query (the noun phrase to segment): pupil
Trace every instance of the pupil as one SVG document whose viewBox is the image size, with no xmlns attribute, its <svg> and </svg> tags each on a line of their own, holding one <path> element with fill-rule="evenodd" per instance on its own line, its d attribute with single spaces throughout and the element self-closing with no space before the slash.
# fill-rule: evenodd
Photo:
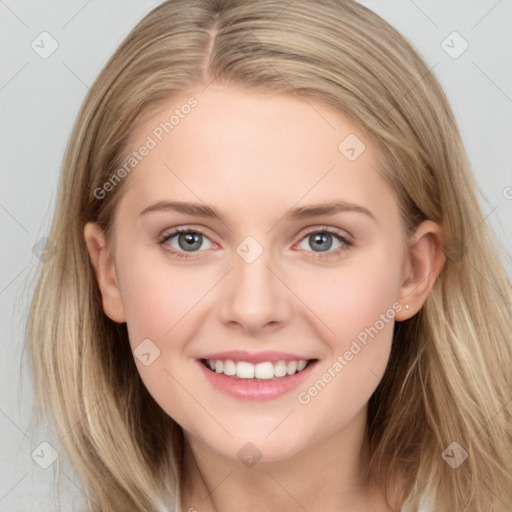
<svg viewBox="0 0 512 512">
<path fill-rule="evenodd" d="M 328 234 L 324 234 L 318 233 L 310 236 L 310 240 L 313 239 L 314 243 L 311 244 L 314 249 L 315 244 L 320 244 L 316 247 L 321 251 L 325 251 L 329 249 L 331 247 L 332 243 L 332 236 Z"/>
</svg>

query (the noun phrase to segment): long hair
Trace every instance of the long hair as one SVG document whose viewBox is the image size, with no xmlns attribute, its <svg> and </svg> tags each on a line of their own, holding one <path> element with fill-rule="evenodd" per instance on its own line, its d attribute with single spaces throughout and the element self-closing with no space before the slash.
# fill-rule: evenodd
<svg viewBox="0 0 512 512">
<path fill-rule="evenodd" d="M 179 494 L 185 436 L 180 426 L 161 409 L 143 385 L 130 350 L 126 325 L 113 322 L 103 313 L 101 297 L 83 234 L 85 222 L 98 222 L 109 236 L 115 209 L 129 176 L 100 200 L 94 192 L 113 177 L 121 165 L 132 129 L 174 94 L 215 81 L 249 90 L 275 91 L 320 101 L 349 116 L 376 143 L 386 179 L 397 193 L 404 230 L 409 234 L 425 219 L 440 223 L 444 231 L 446 261 L 421 310 L 408 320 L 396 324 L 388 367 L 369 404 L 367 430 L 371 452 L 370 472 L 385 490 L 394 476 L 401 475 L 404 492 L 415 508 L 422 493 L 430 494 L 435 512 L 504 512 L 512 502 L 512 400 L 511 287 L 503 265 L 504 255 L 485 219 L 475 183 L 454 117 L 440 84 L 410 43 L 382 18 L 352 0 L 168 0 L 154 9 L 133 29 L 107 63 L 84 100 L 65 153 L 49 240 L 54 244 L 57 252 L 40 266 L 27 323 L 25 344 L 35 385 L 35 417 L 49 416 L 81 478 L 91 511 L 164 511 Z M 453 454 L 468 456 L 457 468 L 448 463 Z"/>
</svg>

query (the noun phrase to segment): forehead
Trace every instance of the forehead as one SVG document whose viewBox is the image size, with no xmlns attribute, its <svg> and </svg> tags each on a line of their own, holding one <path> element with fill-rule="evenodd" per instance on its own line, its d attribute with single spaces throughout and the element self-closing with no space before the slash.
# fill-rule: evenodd
<svg viewBox="0 0 512 512">
<path fill-rule="evenodd" d="M 265 215 L 263 205 L 270 211 L 307 203 L 316 203 L 338 199 L 384 209 L 396 206 L 393 192 L 382 178 L 377 150 L 368 136 L 347 116 L 319 102 L 295 96 L 249 91 L 212 84 L 203 91 L 192 91 L 171 97 L 159 105 L 159 109 L 134 129 L 126 153 L 141 152 L 128 178 L 127 188 L 121 201 L 140 211 L 152 201 L 169 199 L 220 204 L 235 215 Z"/>
</svg>

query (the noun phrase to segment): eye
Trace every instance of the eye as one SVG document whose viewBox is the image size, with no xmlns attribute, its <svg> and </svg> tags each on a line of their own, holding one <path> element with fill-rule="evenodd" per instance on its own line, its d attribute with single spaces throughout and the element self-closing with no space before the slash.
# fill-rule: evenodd
<svg viewBox="0 0 512 512">
<path fill-rule="evenodd" d="M 335 257 L 346 251 L 352 246 L 352 242 L 338 230 L 324 227 L 326 228 L 316 228 L 308 231 L 304 237 L 298 245 L 302 249 L 308 250 L 308 246 L 312 249 L 314 254 L 310 257 L 321 258 L 319 259 L 326 258 Z M 333 249 L 333 243 L 337 245 Z"/>
<path fill-rule="evenodd" d="M 310 229 L 301 240 L 298 246 L 311 254 L 307 255 L 318 259 L 323 259 L 337 257 L 350 248 L 353 244 L 342 232 L 332 228 L 325 227 Z M 217 245 L 209 240 L 205 233 L 198 229 L 185 228 L 181 227 L 175 229 L 171 232 L 164 235 L 158 242 L 161 245 L 174 256 L 182 258 L 188 258 L 193 257 L 192 254 L 198 252 L 204 252 L 200 249 L 207 249 L 217 247 Z M 305 243 L 313 250 L 311 251 L 302 245 Z M 336 245 L 333 250 L 333 241 Z M 210 245 L 205 247 L 207 241 Z"/>
<path fill-rule="evenodd" d="M 176 228 L 170 233 L 166 234 L 159 240 L 159 244 L 163 245 L 165 248 L 176 256 L 185 258 L 190 257 L 187 253 L 201 252 L 200 249 L 204 248 L 204 242 L 207 241 L 210 243 L 210 247 L 206 247 L 207 249 L 217 246 L 212 242 L 211 242 L 201 230 L 186 228 Z"/>
</svg>

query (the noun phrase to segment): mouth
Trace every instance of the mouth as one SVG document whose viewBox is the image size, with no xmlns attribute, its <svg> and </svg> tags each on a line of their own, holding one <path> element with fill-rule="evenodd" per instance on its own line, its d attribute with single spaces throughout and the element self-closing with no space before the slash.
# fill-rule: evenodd
<svg viewBox="0 0 512 512">
<path fill-rule="evenodd" d="M 200 359 L 199 361 L 206 369 L 215 374 L 221 374 L 233 380 L 255 382 L 269 382 L 281 380 L 303 372 L 309 367 L 318 361 L 318 359 L 298 360 L 287 360 L 283 359 L 274 362 L 270 361 L 264 361 L 256 364 L 246 361 L 236 361 L 229 359 L 224 360 L 220 359 Z"/>
<path fill-rule="evenodd" d="M 196 360 L 199 368 L 209 384 L 222 393 L 238 400 L 267 401 L 286 396 L 312 376 L 315 368 L 319 363 L 319 359 L 308 359 L 303 355 L 274 352 L 267 352 L 251 353 L 244 351 L 233 351 L 206 355 Z"/>
</svg>

